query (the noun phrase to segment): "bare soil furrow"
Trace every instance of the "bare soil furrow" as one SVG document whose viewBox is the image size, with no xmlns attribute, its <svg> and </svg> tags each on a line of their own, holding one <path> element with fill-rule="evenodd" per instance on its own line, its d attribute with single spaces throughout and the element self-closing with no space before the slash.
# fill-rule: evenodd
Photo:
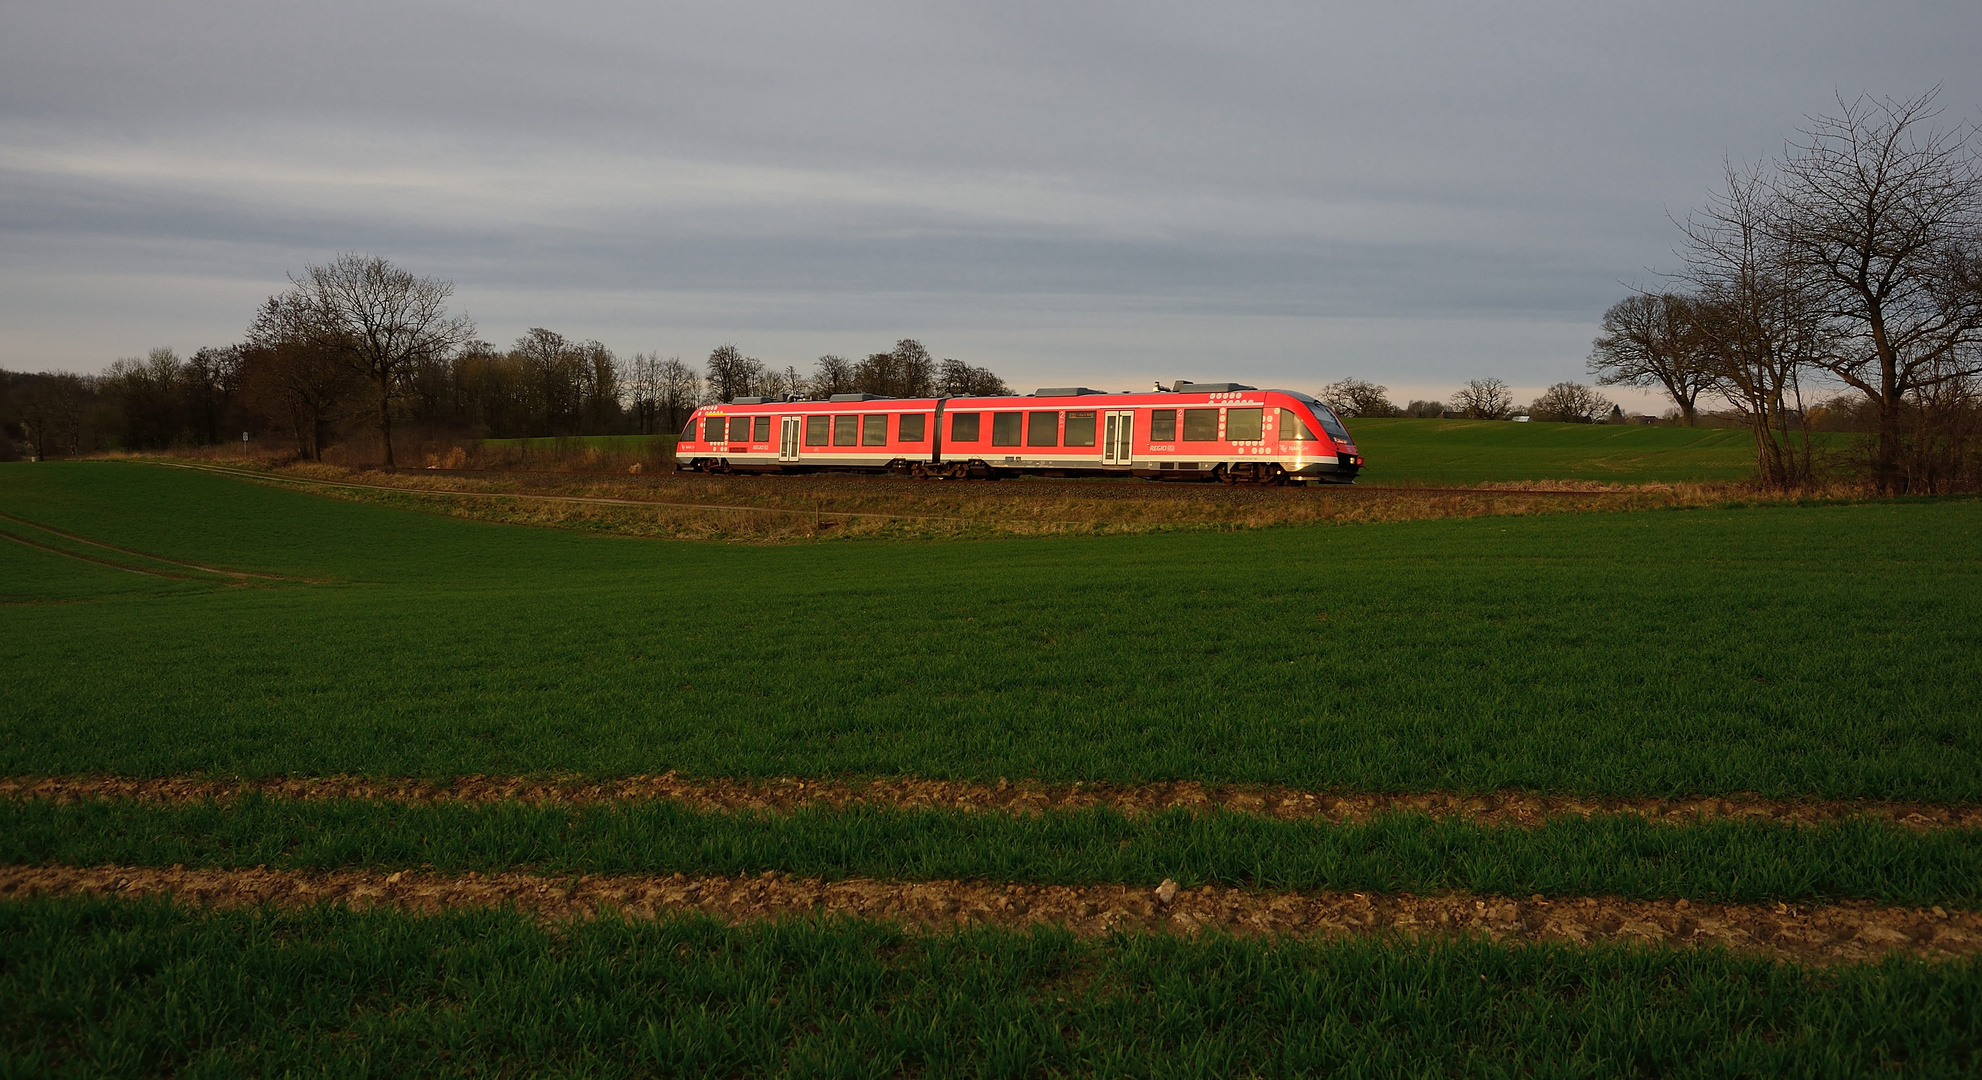
<svg viewBox="0 0 1982 1080">
<path fill-rule="evenodd" d="M 1786 800 L 1747 795 L 1661 799 L 1607 799 L 1506 792 L 1480 794 L 1428 793 L 1330 793 L 1271 787 L 1209 786 L 1187 781 L 1129 785 L 1094 783 L 1059 785 L 1000 781 L 994 784 L 908 778 L 840 779 L 689 779 L 670 774 L 604 780 L 478 777 L 439 781 L 341 776 L 244 780 L 173 777 L 149 779 L 99 776 L 0 777 L 0 798 L 57 800 L 120 799 L 167 803 L 234 800 L 250 793 L 291 799 L 490 803 L 512 801 L 538 805 L 579 805 L 648 800 L 673 800 L 708 811 L 788 811 L 807 806 L 867 806 L 1020 813 L 1103 807 L 1134 815 L 1173 809 L 1244 812 L 1286 820 L 1364 821 L 1381 814 L 1407 812 L 1493 824 L 1532 826 L 1561 815 L 1632 814 L 1655 820 L 1750 819 L 1806 824 L 1869 816 L 1920 830 L 1982 827 L 1982 807 L 1883 802 L 1870 800 Z"/>
<path fill-rule="evenodd" d="M 1060 886 L 949 881 L 903 882 L 799 879 L 769 873 L 756 877 L 539 876 L 523 873 L 450 876 L 424 872 L 232 870 L 116 866 L 38 867 L 0 867 L 0 899 L 47 895 L 172 895 L 184 902 L 214 906 L 339 904 L 430 912 L 469 907 L 512 906 L 547 920 L 582 918 L 613 910 L 632 917 L 694 911 L 734 920 L 821 914 L 890 920 L 930 931 L 971 924 L 1060 924 L 1086 936 L 1133 930 L 1190 934 L 1212 928 L 1239 935 L 1364 936 L 1480 935 L 1494 940 L 1574 943 L 1625 942 L 1686 947 L 1723 947 L 1813 965 L 1864 962 L 1892 953 L 1942 960 L 1982 953 L 1982 914 L 1852 903 L 1819 906 L 1690 904 L 1686 901 L 1628 901 L 1606 898 L 1514 898 L 1461 895 L 1422 896 L 1327 892 L 1271 893 L 1213 886 L 1181 891 L 1168 881 L 1156 889 L 1121 886 Z"/>
</svg>

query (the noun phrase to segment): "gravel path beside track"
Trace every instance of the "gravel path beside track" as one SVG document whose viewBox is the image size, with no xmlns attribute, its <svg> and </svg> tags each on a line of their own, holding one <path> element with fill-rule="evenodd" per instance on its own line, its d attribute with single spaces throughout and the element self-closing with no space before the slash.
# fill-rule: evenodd
<svg viewBox="0 0 1982 1080">
<path fill-rule="evenodd" d="M 428 912 L 453 908 L 509 905 L 549 920 L 580 918 L 611 910 L 636 918 L 693 910 L 732 920 L 827 914 L 891 920 L 929 931 L 970 924 L 1061 924 L 1084 936 L 1136 930 L 1190 934 L 1210 928 L 1241 935 L 1480 935 L 1494 940 L 1575 943 L 1624 942 L 1685 947 L 1722 947 L 1812 965 L 1873 961 L 1892 952 L 1940 960 L 1982 954 L 1982 914 L 1849 903 L 1816 907 L 1643 902 L 1596 898 L 1527 898 L 1259 892 L 1211 886 L 1186 891 L 1108 886 L 1075 887 L 947 881 L 899 883 L 860 879 L 829 881 L 783 877 L 590 876 L 555 878 L 519 873 L 455 876 L 418 872 L 227 870 L 101 866 L 0 868 L 0 900 L 43 895 L 173 896 L 193 904 L 305 906 L 324 902 Z"/>
<path fill-rule="evenodd" d="M 120 799 L 166 803 L 234 800 L 250 793 L 289 799 L 491 803 L 513 801 L 539 805 L 577 805 L 667 799 L 705 810 L 789 810 L 808 805 L 954 809 L 1014 813 L 1105 807 L 1134 815 L 1176 808 L 1245 812 L 1287 820 L 1363 821 L 1382 813 L 1412 812 L 1484 823 L 1532 826 L 1559 815 L 1631 814 L 1671 822 L 1729 818 L 1814 823 L 1857 817 L 1877 818 L 1915 829 L 1982 828 L 1982 807 L 1879 802 L 1769 799 L 1752 795 L 1658 799 L 1606 799 L 1505 792 L 1470 795 L 1443 793 L 1347 794 L 1264 787 L 1206 786 L 1193 782 L 1050 785 L 1000 782 L 989 784 L 909 778 L 858 780 L 771 779 L 767 780 L 689 779 L 670 774 L 599 780 L 473 777 L 444 781 L 350 777 L 297 778 L 241 781 L 193 778 L 49 777 L 0 777 L 0 798 L 53 800 Z"/>
</svg>

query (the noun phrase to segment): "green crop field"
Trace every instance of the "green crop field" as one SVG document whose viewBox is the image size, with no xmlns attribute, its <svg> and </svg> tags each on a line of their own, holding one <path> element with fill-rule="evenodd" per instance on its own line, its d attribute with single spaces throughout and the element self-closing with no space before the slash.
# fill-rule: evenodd
<svg viewBox="0 0 1982 1080">
<path fill-rule="evenodd" d="M 1369 464 L 1361 477 L 1364 484 L 1459 485 L 1537 480 L 1585 480 L 1625 483 L 1747 480 L 1755 474 L 1755 452 L 1752 437 L 1745 429 L 1724 429 L 1464 420 L 1358 419 L 1349 426 Z M 1812 437 L 1822 452 L 1843 452 L 1853 437 L 1822 432 Z"/>
<path fill-rule="evenodd" d="M 1525 788 L 1592 794 L 1764 793 L 1952 800 L 1982 798 L 1982 735 L 1973 723 L 1982 679 L 1982 502 L 1956 501 L 1497 518 L 1120 538 L 748 547 L 617 539 L 465 522 L 134 463 L 0 466 L 0 513 L 164 557 L 287 576 L 246 586 L 157 578 L 81 562 L 44 577 L 54 554 L 10 543 L 0 557 L 1 665 L 14 675 L 0 712 L 4 772 L 443 775 L 557 770 L 746 776 L 846 772 L 996 779 L 1199 779 L 1383 790 Z"/>
<path fill-rule="evenodd" d="M 1531 790 L 1582 797 L 1728 795 L 1982 803 L 1982 502 L 1961 499 L 1764 505 L 1096 537 L 734 545 L 645 540 L 477 522 L 140 462 L 0 464 L 0 779 L 72 774 L 130 777 L 772 776 L 1270 784 L 1339 792 Z M 992 927 L 936 933 L 825 916 L 726 926 L 699 915 L 544 924 L 517 910 L 375 911 L 27 895 L 15 885 L 0 914 L 0 1074 L 261 1075 L 283 1072 L 889 1075 L 1344 1073 L 1351 1075 L 1972 1074 L 1982 1060 L 1982 966 L 1972 957 L 1816 968 L 1712 950 L 1373 937 L 1244 939 Z M 1828 905 L 1899 905 L 1909 934 L 1982 906 L 1982 830 L 1846 815 L 1810 825 L 1741 816 L 1659 821 L 1613 812 L 1510 825 L 1396 812 L 1357 822 L 1097 808 L 1012 814 L 898 805 L 719 811 L 654 800 L 576 805 L 272 796 L 154 801 L 0 798 L 0 873 L 26 883 L 37 868 L 182 868 L 198 873 L 536 875 L 551 889 L 595 875 L 785 876 L 926 884 L 975 882 L 1478 896 L 1597 903 L 1745 904 L 1773 919 Z"/>
</svg>

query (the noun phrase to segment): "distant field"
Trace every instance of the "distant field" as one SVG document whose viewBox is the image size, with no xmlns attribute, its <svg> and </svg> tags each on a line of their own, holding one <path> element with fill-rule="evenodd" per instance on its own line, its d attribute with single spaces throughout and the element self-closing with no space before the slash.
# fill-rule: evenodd
<svg viewBox="0 0 1982 1080">
<path fill-rule="evenodd" d="M 1744 480 L 1755 474 L 1753 439 L 1746 430 L 1622 425 L 1588 425 L 1529 422 L 1403 419 L 1360 419 L 1349 423 L 1360 450 L 1369 462 L 1360 482 L 1371 484 L 1465 484 L 1552 479 L 1604 481 L 1622 483 Z M 1820 446 L 1842 447 L 1850 436 L 1820 434 Z"/>
<path fill-rule="evenodd" d="M 11 675 L 0 709 L 0 772 L 444 774 L 546 772 L 760 775 L 909 772 L 932 777 L 1224 781 L 1385 790 L 1526 788 L 1592 794 L 1760 793 L 1949 800 L 1981 799 L 1982 503 L 1962 501 L 1590 514 L 1107 538 L 742 547 L 631 540 L 460 521 L 132 463 L 0 465 L 0 512 L 155 556 L 284 576 L 229 586 L 188 567 L 154 578 L 11 543 L 0 548 L 0 666 Z M 0 520 L 1 529 L 91 558 L 126 558 Z"/>
</svg>

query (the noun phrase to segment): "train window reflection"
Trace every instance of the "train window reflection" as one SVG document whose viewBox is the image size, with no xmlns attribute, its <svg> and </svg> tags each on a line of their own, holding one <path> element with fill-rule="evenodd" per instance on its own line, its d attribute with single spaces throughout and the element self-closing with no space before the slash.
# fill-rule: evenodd
<svg viewBox="0 0 1982 1080">
<path fill-rule="evenodd" d="M 1176 439 L 1177 411 L 1172 409 L 1155 410 L 1151 415 L 1149 439 L 1153 442 L 1170 442 Z"/>
<path fill-rule="evenodd" d="M 1216 441 L 1218 434 L 1218 409 L 1214 408 L 1183 409 L 1184 416 L 1182 440 L 1186 442 L 1205 442 Z"/>
<path fill-rule="evenodd" d="M 1095 445 L 1096 415 L 1095 411 L 1071 411 L 1066 414 L 1063 442 L 1067 447 L 1091 447 Z"/>
<path fill-rule="evenodd" d="M 813 415 L 805 417 L 805 446 L 824 446 L 829 445 L 829 432 L 830 418 L 823 415 Z"/>
<path fill-rule="evenodd" d="M 1015 412 L 993 414 L 992 446 L 1020 446 L 1022 430 L 1023 414 Z"/>
<path fill-rule="evenodd" d="M 1263 408 L 1233 408 L 1226 411 L 1226 441 L 1237 442 L 1259 441 L 1263 439 Z"/>
<path fill-rule="evenodd" d="M 857 446 L 859 417 L 853 413 L 833 416 L 834 446 Z"/>
<path fill-rule="evenodd" d="M 888 416 L 883 413 L 863 416 L 862 446 L 887 446 Z"/>
<path fill-rule="evenodd" d="M 980 440 L 980 413 L 962 413 L 951 415 L 950 441 L 961 443 L 974 443 Z"/>
</svg>

